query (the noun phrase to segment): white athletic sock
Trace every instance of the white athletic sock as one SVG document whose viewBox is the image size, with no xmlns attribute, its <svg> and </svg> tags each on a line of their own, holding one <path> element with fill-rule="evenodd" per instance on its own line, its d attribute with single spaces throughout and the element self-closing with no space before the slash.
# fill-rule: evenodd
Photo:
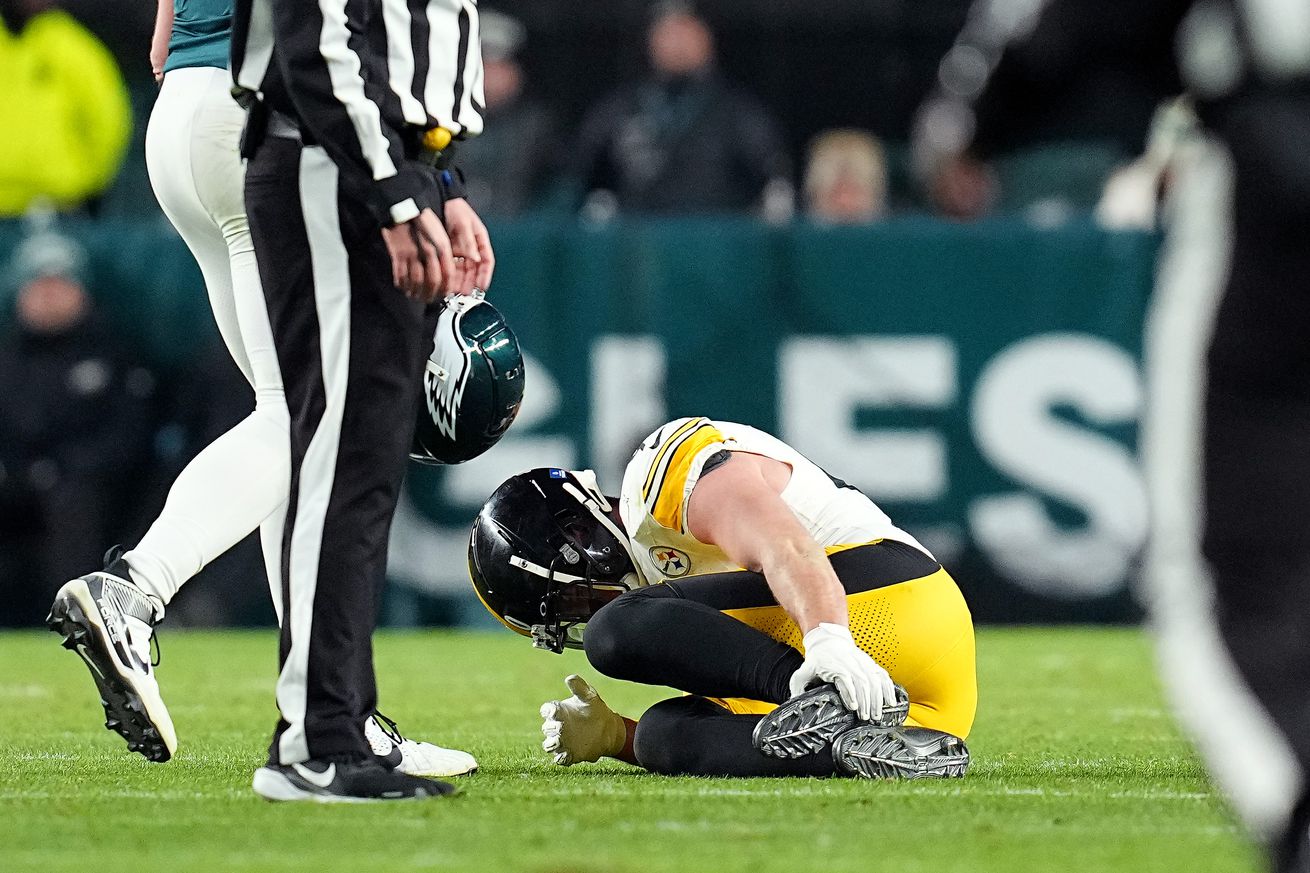
<svg viewBox="0 0 1310 873">
<path fill-rule="evenodd" d="M 248 417 L 210 444 L 186 466 L 171 488 L 163 511 L 134 549 L 123 555 L 137 584 L 144 591 L 167 605 L 185 582 L 267 519 L 276 530 L 261 530 L 261 534 L 275 536 L 278 542 L 265 547 L 266 561 L 270 551 L 280 554 L 281 527 L 289 490 L 290 462 L 289 427 L 285 403 L 264 402 Z"/>
</svg>

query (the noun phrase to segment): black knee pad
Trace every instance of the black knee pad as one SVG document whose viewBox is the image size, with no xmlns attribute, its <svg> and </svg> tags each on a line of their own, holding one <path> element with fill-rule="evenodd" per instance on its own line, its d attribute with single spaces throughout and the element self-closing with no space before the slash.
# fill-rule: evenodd
<svg viewBox="0 0 1310 873">
<path fill-rule="evenodd" d="M 649 634 L 660 632 L 659 612 L 661 599 L 677 596 L 663 585 L 656 585 L 627 592 L 596 612 L 587 623 L 584 634 L 584 650 L 590 664 L 608 677 L 622 679 L 628 678 L 626 667 L 646 648 Z"/>
</svg>

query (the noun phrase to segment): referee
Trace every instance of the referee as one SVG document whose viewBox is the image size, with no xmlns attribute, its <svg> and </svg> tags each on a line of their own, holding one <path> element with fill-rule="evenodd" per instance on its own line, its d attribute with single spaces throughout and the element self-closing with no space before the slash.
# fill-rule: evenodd
<svg viewBox="0 0 1310 873">
<path fill-rule="evenodd" d="M 467 294 L 490 281 L 492 261 L 486 232 L 462 198 L 457 174 L 428 160 L 455 139 L 481 130 L 481 65 L 474 0 L 430 0 L 426 5 L 398 0 L 237 0 L 231 66 L 237 92 L 250 108 L 243 144 L 247 164 L 245 202 L 290 414 L 291 471 L 282 558 L 283 615 L 277 700 L 281 716 L 266 765 L 255 773 L 254 790 L 270 800 L 376 800 L 440 796 L 452 787 L 383 768 L 371 754 L 361 727 L 377 701 L 371 642 L 385 569 L 388 534 L 403 475 L 436 311 L 428 305 L 447 293 Z"/>
<path fill-rule="evenodd" d="M 1213 774 L 1281 873 L 1310 873 L 1310 342 L 1310 3 L 1300 0 L 1052 0 L 1039 12 L 981 3 L 941 69 L 942 91 L 921 113 L 918 149 L 924 164 L 960 177 L 977 173 L 976 160 L 1006 147 L 1103 72 L 1126 94 L 1144 89 L 1163 99 L 1185 84 L 1209 139 L 1173 181 L 1167 241 L 1145 337 L 1149 400 L 1142 442 L 1153 523 L 1144 579 L 1164 677 L 1179 714 L 1195 736 Z"/>
</svg>

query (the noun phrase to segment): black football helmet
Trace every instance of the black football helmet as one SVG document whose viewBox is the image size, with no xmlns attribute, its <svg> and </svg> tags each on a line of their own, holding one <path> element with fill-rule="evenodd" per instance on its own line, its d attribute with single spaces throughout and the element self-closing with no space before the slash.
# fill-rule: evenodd
<svg viewBox="0 0 1310 873">
<path fill-rule="evenodd" d="M 566 647 L 581 648 L 583 627 L 596 610 L 640 583 L 627 535 L 608 514 L 612 504 L 599 489 L 593 471 L 568 471 L 557 468 L 540 468 L 514 476 L 502 484 L 487 501 L 473 524 L 469 549 L 469 567 L 472 584 L 485 607 L 509 628 L 532 639 L 534 646 L 560 653 Z"/>
<path fill-rule="evenodd" d="M 423 379 L 423 403 L 419 411 L 410 456 L 417 461 L 440 464 L 458 464 L 482 454 L 502 437 L 517 416 L 523 394 L 525 372 L 524 361 L 517 339 L 496 308 L 478 296 L 456 296 L 448 300 L 439 317 Z"/>
</svg>

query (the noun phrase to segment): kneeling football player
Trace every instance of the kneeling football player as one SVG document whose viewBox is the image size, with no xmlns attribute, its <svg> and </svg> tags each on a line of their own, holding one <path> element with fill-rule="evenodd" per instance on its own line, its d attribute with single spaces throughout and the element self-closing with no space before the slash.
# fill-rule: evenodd
<svg viewBox="0 0 1310 873">
<path fill-rule="evenodd" d="M 581 677 L 568 677 L 571 698 L 542 705 L 544 748 L 563 766 L 611 756 L 662 774 L 760 776 L 836 774 L 861 777 L 962 776 L 970 761 L 965 744 L 977 703 L 972 620 L 958 586 L 931 554 L 858 490 L 831 476 L 785 443 L 750 426 L 688 417 L 668 423 L 642 442 L 625 471 L 619 500 L 604 496 L 593 473 L 544 468 L 521 474 L 503 482 L 480 512 L 470 538 L 470 573 L 481 600 L 503 623 L 547 649 L 584 648 L 591 666 L 613 678 L 680 689 L 687 695 L 656 703 L 637 722 L 615 714 Z"/>
</svg>

